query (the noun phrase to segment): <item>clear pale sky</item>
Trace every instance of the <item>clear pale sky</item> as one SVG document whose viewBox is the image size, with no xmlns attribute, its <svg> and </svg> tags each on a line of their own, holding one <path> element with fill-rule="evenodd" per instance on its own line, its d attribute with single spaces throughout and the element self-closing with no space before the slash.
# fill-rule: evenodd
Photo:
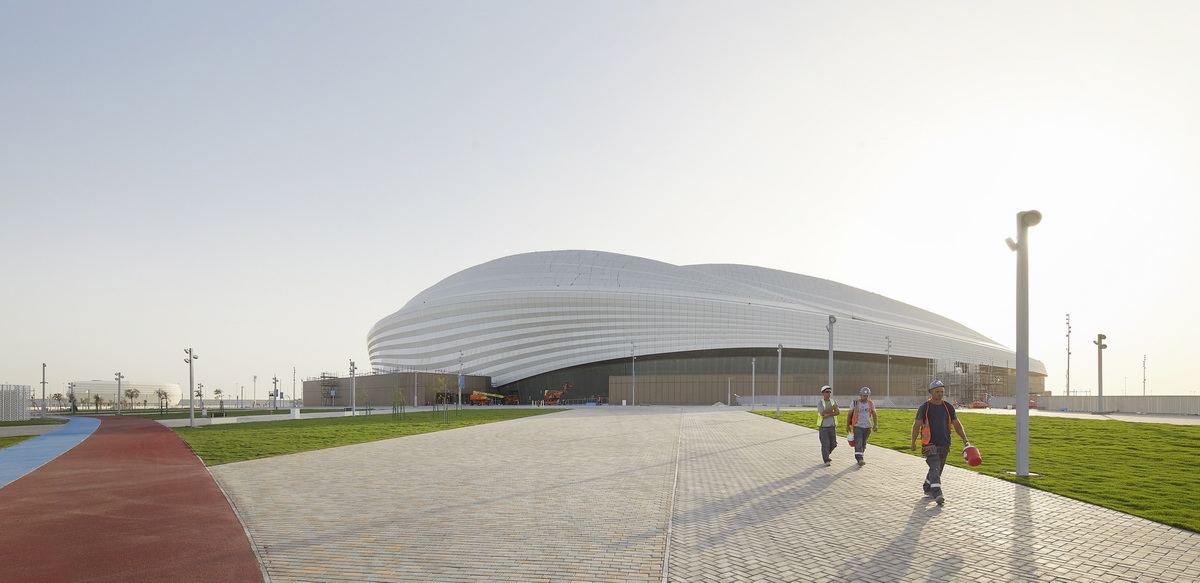
<svg viewBox="0 0 1200 583">
<path fill-rule="evenodd" d="M 1048 366 L 1047 388 L 1061 395 L 1066 375 L 1066 314 L 1071 313 L 1071 392 L 1096 392 L 1096 333 L 1105 333 L 1104 394 L 1142 394 L 1174 394 L 1200 394 L 1196 371 L 1200 188 L 1200 2 L 960 2 L 430 1 L 72 2 L 8 0 L 0 4 L 0 382 L 39 386 L 44 362 L 48 392 L 64 392 L 67 381 L 111 379 L 118 370 L 131 382 L 189 382 L 183 349 L 196 349 L 197 380 L 211 390 L 265 394 L 276 374 L 290 393 L 292 380 L 368 367 L 367 330 L 426 287 L 455 272 L 508 254 L 557 249 L 597 249 L 680 264 L 743 263 L 833 279 L 942 314 L 1015 349 L 1015 255 L 1003 241 L 1016 235 L 1016 212 L 1037 208 L 1045 219 L 1029 231 L 1031 355 Z"/>
</svg>

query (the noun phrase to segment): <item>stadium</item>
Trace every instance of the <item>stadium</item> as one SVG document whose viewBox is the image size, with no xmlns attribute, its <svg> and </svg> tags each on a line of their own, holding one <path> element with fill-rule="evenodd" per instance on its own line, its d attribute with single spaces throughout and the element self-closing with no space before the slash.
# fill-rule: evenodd
<svg viewBox="0 0 1200 583">
<path fill-rule="evenodd" d="M 398 311 L 380 320 L 368 333 L 368 349 L 374 374 L 466 375 L 483 391 L 533 403 L 549 395 L 568 403 L 653 404 L 776 403 L 809 404 L 831 377 L 836 394 L 855 394 L 860 386 L 872 386 L 875 398 L 903 405 L 925 397 L 925 386 L 935 378 L 947 384 L 949 398 L 961 403 L 1013 398 L 1016 384 L 1014 351 L 951 319 L 874 293 L 824 279 L 760 267 L 726 264 L 676 265 L 633 256 L 596 251 L 570 250 L 518 254 L 484 263 L 453 274 L 414 297 Z M 1044 390 L 1045 365 L 1031 358 L 1029 386 L 1033 395 Z M 429 398 L 414 394 L 415 403 Z"/>
</svg>

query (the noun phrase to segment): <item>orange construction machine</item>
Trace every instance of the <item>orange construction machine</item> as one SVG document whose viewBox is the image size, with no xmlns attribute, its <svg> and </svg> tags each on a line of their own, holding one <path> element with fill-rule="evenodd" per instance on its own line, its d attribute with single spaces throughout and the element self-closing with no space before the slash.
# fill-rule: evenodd
<svg viewBox="0 0 1200 583">
<path fill-rule="evenodd" d="M 572 387 L 572 383 L 563 383 L 561 390 L 544 390 L 544 404 L 549 405 L 557 405 L 565 395 L 568 389 Z"/>
<path fill-rule="evenodd" d="M 490 404 L 492 398 L 501 400 L 505 399 L 505 396 L 497 394 L 493 394 L 480 391 L 473 391 L 469 397 L 470 405 L 486 405 Z"/>
</svg>

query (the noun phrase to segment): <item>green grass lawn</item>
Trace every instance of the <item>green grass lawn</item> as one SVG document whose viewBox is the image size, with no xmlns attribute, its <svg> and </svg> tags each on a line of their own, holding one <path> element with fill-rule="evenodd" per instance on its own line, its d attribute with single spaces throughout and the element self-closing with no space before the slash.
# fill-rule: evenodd
<svg viewBox="0 0 1200 583">
<path fill-rule="evenodd" d="M 43 419 L 37 418 L 24 421 L 0 421 L 0 427 L 21 426 L 52 425 L 64 424 L 66 421 L 59 419 Z M 20 436 L 14 436 L 0 437 L 0 449 L 3 449 L 37 436 L 38 435 L 22 435 Z"/>
<path fill-rule="evenodd" d="M 0 437 L 0 449 L 3 449 L 37 436 L 35 435 L 25 435 L 21 436 L 12 436 Z"/>
<path fill-rule="evenodd" d="M 356 416 L 214 425 L 210 426 L 173 428 L 208 466 L 381 440 L 532 416 L 561 411 L 561 409 L 528 409 L 484 408 L 480 409 L 465 409 L 461 411 L 407 413 L 401 418 L 388 414 L 360 415 Z"/>
<path fill-rule="evenodd" d="M 67 423 L 66 421 L 61 419 L 49 418 L 44 419 L 37 418 L 23 421 L 0 421 L 0 427 L 17 426 L 51 425 Z"/>
<path fill-rule="evenodd" d="M 984 463 L 976 467 L 969 467 L 961 456 L 951 453 L 948 463 L 952 465 L 1200 533 L 1200 507 L 1190 495 L 1200 490 L 1200 426 L 1126 422 L 1110 420 L 1030 416 L 1029 472 L 1044 475 L 1037 477 L 1019 477 L 1000 473 L 1016 469 L 1015 435 L 1016 416 L 959 411 L 958 415 L 972 444 L 980 450 Z M 878 414 L 881 431 L 871 434 L 870 444 L 919 456 L 908 449 L 915 410 L 880 410 Z M 816 410 L 781 411 L 782 421 L 815 429 Z M 844 415 L 839 419 L 840 439 L 844 439 Z M 961 450 L 962 445 L 955 434 L 955 450 Z M 772 418 L 775 411 L 755 411 Z"/>
</svg>

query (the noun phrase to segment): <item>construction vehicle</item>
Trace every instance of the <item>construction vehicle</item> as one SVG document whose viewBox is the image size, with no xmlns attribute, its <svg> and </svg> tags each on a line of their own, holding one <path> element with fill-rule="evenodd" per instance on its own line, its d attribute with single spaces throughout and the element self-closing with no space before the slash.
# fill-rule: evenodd
<svg viewBox="0 0 1200 583">
<path fill-rule="evenodd" d="M 469 401 L 471 405 L 486 405 L 490 404 L 490 398 L 501 399 L 505 399 L 504 395 L 495 394 L 478 391 L 473 391 L 469 397 Z"/>
<path fill-rule="evenodd" d="M 544 391 L 544 404 L 549 405 L 557 405 L 565 395 L 568 389 L 572 387 L 571 383 L 563 383 L 561 390 L 548 389 Z"/>
</svg>

